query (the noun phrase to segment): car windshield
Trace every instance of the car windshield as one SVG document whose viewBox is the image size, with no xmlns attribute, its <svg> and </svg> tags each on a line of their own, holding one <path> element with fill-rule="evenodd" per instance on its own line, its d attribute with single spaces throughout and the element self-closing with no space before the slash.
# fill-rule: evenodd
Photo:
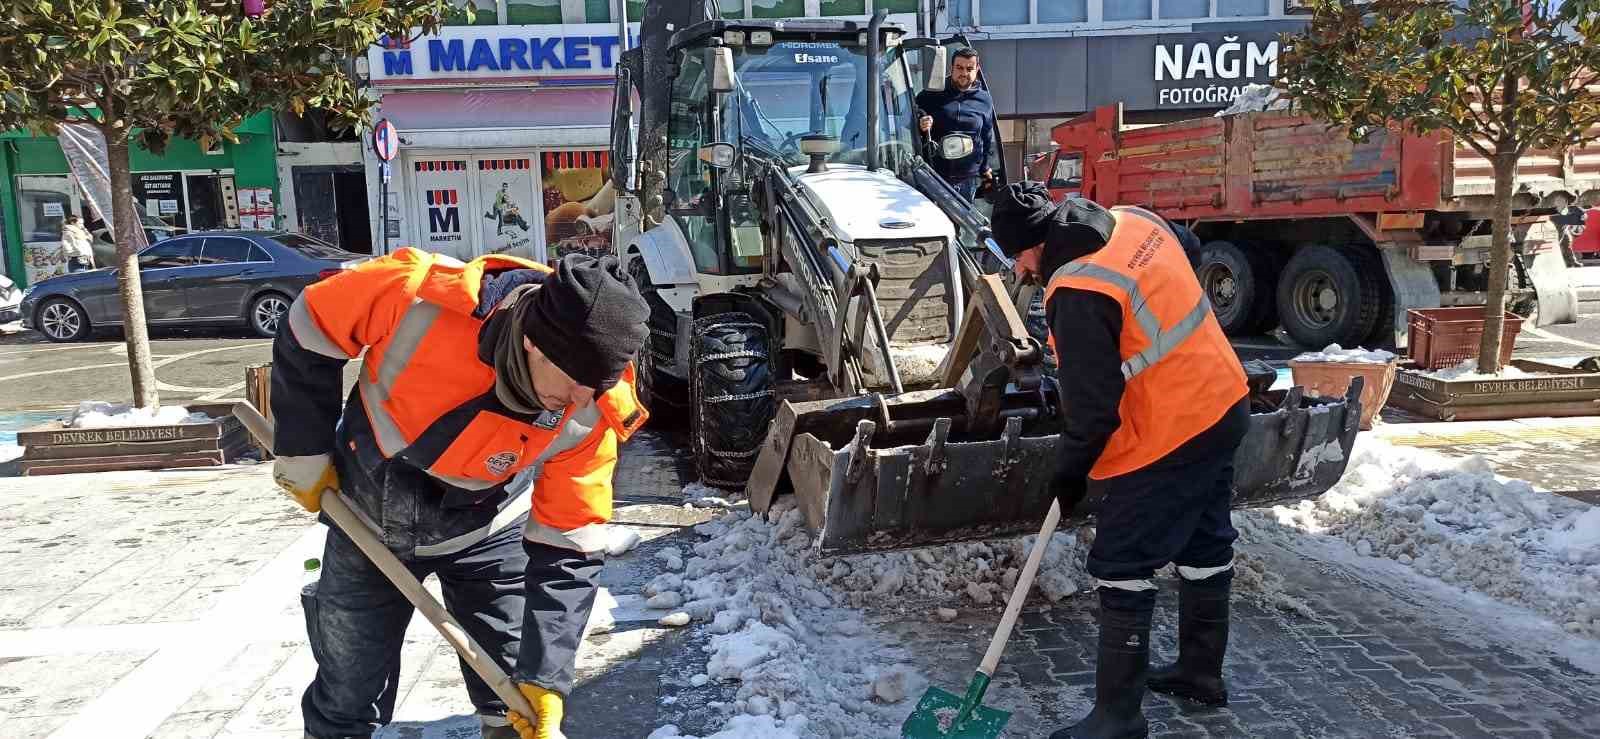
<svg viewBox="0 0 1600 739">
<path fill-rule="evenodd" d="M 779 41 L 768 47 L 745 46 L 734 49 L 739 90 L 725 101 L 727 106 L 739 105 L 739 115 L 724 114 L 724 120 L 733 123 L 737 137 L 780 154 L 793 165 L 807 161 L 799 149 L 800 138 L 807 134 L 825 134 L 839 140 L 839 151 L 829 159 L 860 163 L 868 141 L 866 94 L 867 48 L 833 41 Z M 896 63 L 894 52 L 885 53 L 881 71 L 886 82 L 881 96 L 880 141 L 886 143 L 899 141 L 910 146 L 910 97 L 902 66 Z"/>
<path fill-rule="evenodd" d="M 288 233 L 272 236 L 273 240 L 312 258 L 334 260 L 346 260 L 356 255 L 311 237 L 300 234 Z"/>
</svg>

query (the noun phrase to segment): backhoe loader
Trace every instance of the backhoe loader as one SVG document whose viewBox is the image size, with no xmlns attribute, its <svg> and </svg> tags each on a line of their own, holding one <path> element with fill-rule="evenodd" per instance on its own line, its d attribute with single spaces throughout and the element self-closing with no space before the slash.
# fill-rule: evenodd
<svg viewBox="0 0 1600 739">
<path fill-rule="evenodd" d="M 618 68 L 612 135 L 616 203 L 613 242 L 651 306 L 650 337 L 637 362 L 645 402 L 654 409 L 678 406 L 687 417 L 694 460 L 704 483 L 748 492 L 754 510 L 765 513 L 779 496 L 794 493 L 820 548 L 827 554 L 886 549 L 1014 533 L 1037 526 L 1047 508 L 1062 406 L 1053 378 L 1042 369 L 1046 350 L 1020 319 L 1031 289 L 1009 284 L 1009 260 L 995 247 L 982 207 L 967 201 L 933 172 L 925 156 L 950 155 L 950 143 L 926 147 L 914 126 L 914 94 L 943 86 L 948 47 L 935 39 L 911 38 L 885 19 L 720 19 L 710 3 L 648 2 L 637 47 L 624 53 Z M 1358 386 L 1343 398 L 1307 398 L 1298 389 L 1272 394 L 1270 373 L 1253 375 L 1259 410 L 1239 459 L 1236 503 L 1251 506 L 1310 497 L 1329 489 L 1343 473 L 1359 422 Z"/>
</svg>

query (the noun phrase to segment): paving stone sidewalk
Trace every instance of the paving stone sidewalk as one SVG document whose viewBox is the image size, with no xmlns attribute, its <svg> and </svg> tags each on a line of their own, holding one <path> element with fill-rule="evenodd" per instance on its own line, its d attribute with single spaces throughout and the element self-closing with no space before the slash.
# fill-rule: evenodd
<svg viewBox="0 0 1600 739">
<path fill-rule="evenodd" d="M 212 471 L 0 479 L 0 737 L 206 737 L 299 739 L 299 695 L 314 671 L 298 603 L 301 560 L 321 552 L 322 529 L 285 503 L 261 466 Z M 1600 645 L 1563 634 L 1531 615 L 1517 617 L 1376 561 L 1352 568 L 1317 547 L 1246 544 L 1243 551 L 1283 578 L 1282 593 L 1303 602 L 1311 616 L 1285 612 L 1246 592 L 1237 601 L 1228 670 L 1234 705 L 1223 711 L 1198 711 L 1156 695 L 1145 702 L 1154 737 L 1600 737 Z M 646 433 L 627 446 L 618 474 L 618 519 L 647 537 L 638 550 L 610 561 L 602 577 L 615 626 L 590 636 L 580 654 L 580 686 L 571 698 L 566 732 L 573 739 L 635 739 L 668 722 L 694 734 L 717 730 L 727 717 L 707 704 L 731 701 L 737 685 L 689 686 L 688 677 L 704 671 L 709 635 L 699 628 L 662 629 L 637 595 L 660 566 L 650 555 L 664 546 L 690 547 L 701 539 L 690 528 L 716 512 L 683 508 L 680 490 L 691 477 L 679 439 Z M 992 690 L 994 703 L 1015 712 L 1008 737 L 1042 737 L 1088 708 L 1093 659 L 1093 598 L 1083 593 L 1054 606 L 1028 608 Z M 396 721 L 379 736 L 430 739 L 477 735 L 454 654 L 419 618 L 407 633 Z M 881 631 L 914 647 L 918 668 L 945 688 L 964 686 L 998 616 L 998 605 L 980 609 L 964 604 L 954 624 L 931 618 L 935 603 L 896 603 L 873 608 L 867 617 Z M 1174 585 L 1164 581 L 1154 642 L 1158 655 L 1175 650 Z M 1569 662 L 1561 651 L 1595 658 Z"/>
</svg>

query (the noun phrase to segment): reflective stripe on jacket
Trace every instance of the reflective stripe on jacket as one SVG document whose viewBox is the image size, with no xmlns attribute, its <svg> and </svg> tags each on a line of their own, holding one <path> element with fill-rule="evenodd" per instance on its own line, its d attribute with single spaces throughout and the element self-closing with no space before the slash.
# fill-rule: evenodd
<svg viewBox="0 0 1600 739">
<path fill-rule="evenodd" d="M 1245 376 L 1236 355 L 1213 314 L 1202 289 L 1176 238 L 1160 218 L 1140 208 L 1113 208 L 1117 225 L 1108 243 L 1099 250 L 1061 266 L 1049 280 L 1045 297 L 1047 305 L 1056 290 L 1067 288 L 1101 293 L 1119 302 L 1124 324 L 1119 341 L 1125 389 L 1119 405 L 1120 423 L 1090 472 L 1090 478 L 1103 479 L 1132 472 L 1161 459 L 1216 423 L 1247 391 Z M 1060 352 L 1053 334 L 1050 339 L 1051 349 Z"/>
<path fill-rule="evenodd" d="M 527 539 L 588 552 L 603 550 L 612 506 L 612 478 L 619 447 L 649 416 L 635 396 L 632 368 L 627 368 L 620 382 L 584 408 L 521 414 L 507 408 L 494 396 L 494 369 L 479 359 L 478 342 L 484 320 L 473 316 L 485 272 L 513 269 L 550 270 L 542 265 L 502 255 L 490 255 L 467 262 L 410 249 L 403 249 L 307 287 L 289 310 L 288 326 L 300 348 L 342 361 L 365 353 L 357 385 L 344 411 L 340 438 L 360 460 L 364 446 L 373 448 L 373 464 L 359 464 L 382 488 L 393 475 L 379 468 L 398 462 L 421 471 L 445 497 L 497 506 L 498 514 L 445 525 L 410 525 L 419 532 L 409 541 L 417 556 L 439 556 L 463 549 L 518 518 L 532 499 Z M 392 529 L 387 508 L 398 504 L 386 497 L 367 511 L 383 515 L 385 532 Z"/>
</svg>

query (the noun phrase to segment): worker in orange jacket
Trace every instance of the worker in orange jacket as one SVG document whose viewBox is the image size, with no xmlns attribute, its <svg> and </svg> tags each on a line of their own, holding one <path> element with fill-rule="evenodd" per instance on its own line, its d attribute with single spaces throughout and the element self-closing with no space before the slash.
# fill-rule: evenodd
<svg viewBox="0 0 1600 739">
<path fill-rule="evenodd" d="M 1104 494 L 1096 511 L 1097 533 L 1086 567 L 1097 580 L 1100 630 L 1094 708 L 1085 719 L 1052 735 L 1052 739 L 1101 739 L 1148 736 L 1141 705 L 1146 686 L 1216 707 L 1228 702 L 1221 670 L 1226 646 L 1235 531 L 1230 518 L 1234 457 L 1250 422 L 1244 369 L 1211 311 L 1175 228 L 1141 208 L 1106 208 L 1075 197 L 1057 205 L 1039 183 L 1024 182 L 996 192 L 993 222 L 995 241 L 1015 260 L 1019 278 L 1046 282 L 1045 303 L 1066 414 L 1054 484 L 1065 512 L 1082 502 L 1092 484 Z M 1147 673 L 1149 632 L 1156 591 L 1154 572 L 1176 562 L 1180 580 L 1179 656 L 1175 664 Z"/>
<path fill-rule="evenodd" d="M 463 663 L 467 690 L 490 739 L 559 738 L 564 696 L 573 688 L 575 655 L 596 594 L 618 448 L 648 417 L 634 393 L 630 360 L 645 341 L 648 308 L 615 258 L 567 257 L 555 268 L 495 254 L 467 262 L 403 248 L 310 286 L 297 298 L 275 343 L 271 407 L 277 424 L 275 479 L 301 505 L 315 513 L 321 490 L 335 484 L 420 580 L 431 572 L 440 578 L 446 607 L 518 684 L 537 716 L 517 716 Z M 366 737 L 391 719 L 396 698 L 402 640 L 413 610 L 408 601 L 342 532 L 329 527 L 319 583 L 303 592 L 309 638 L 319 669 L 302 700 L 306 737 Z M 358 382 L 340 408 L 342 367 L 365 352 Z"/>
</svg>

